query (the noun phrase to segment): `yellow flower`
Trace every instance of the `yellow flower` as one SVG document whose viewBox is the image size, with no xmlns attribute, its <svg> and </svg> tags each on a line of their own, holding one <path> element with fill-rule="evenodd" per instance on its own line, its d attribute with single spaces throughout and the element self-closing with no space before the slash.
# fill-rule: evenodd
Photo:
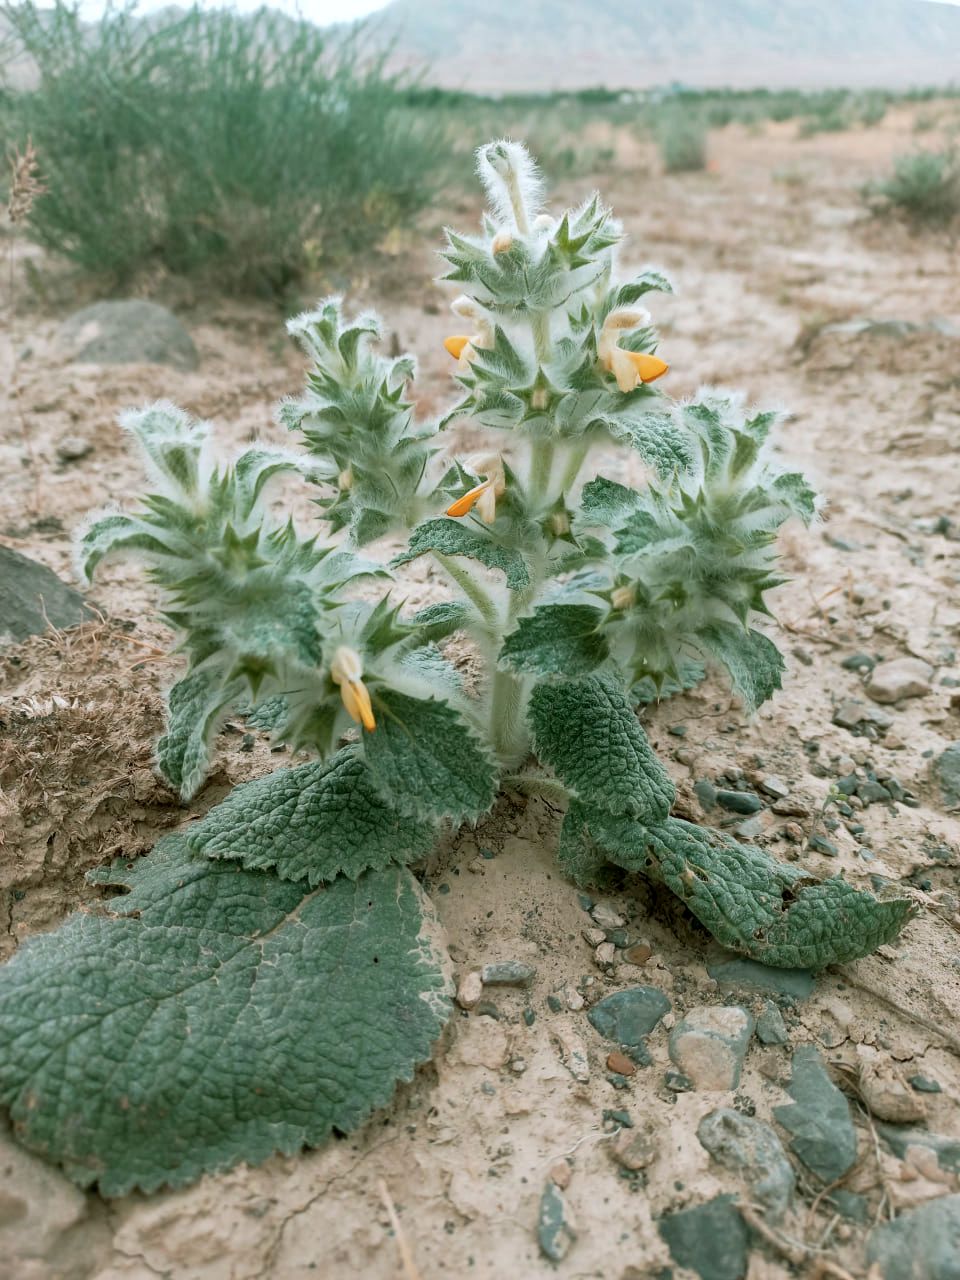
<svg viewBox="0 0 960 1280">
<path fill-rule="evenodd" d="M 670 366 L 658 356 L 625 350 L 618 345 L 619 333 L 638 328 L 650 321 L 649 313 L 642 309 L 619 308 L 610 312 L 604 322 L 598 344 L 598 354 L 603 367 L 614 374 L 619 389 L 625 393 L 634 389 L 639 382 L 646 383 L 652 382 L 667 372 Z"/>
<path fill-rule="evenodd" d="M 377 727 L 372 708 L 370 695 L 362 679 L 362 662 L 356 651 L 347 646 L 339 646 L 334 655 L 330 670 L 331 680 L 340 687 L 342 702 L 347 712 L 354 721 L 361 724 L 366 731 L 372 731 Z"/>
<path fill-rule="evenodd" d="M 444 347 L 452 357 L 458 361 L 458 372 L 466 372 L 469 368 L 470 362 L 475 358 L 478 350 L 491 347 L 493 343 L 493 331 L 489 320 L 480 307 L 469 296 L 461 295 L 450 306 L 456 315 L 472 321 L 475 327 L 475 332 L 469 335 L 454 335 L 444 339 Z"/>
<path fill-rule="evenodd" d="M 501 458 L 497 456 L 478 463 L 477 469 L 480 474 L 486 473 L 486 479 L 456 500 L 447 508 L 446 515 L 453 517 L 463 517 L 475 508 L 485 524 L 492 525 L 496 517 L 496 501 L 505 491 L 505 477 Z"/>
</svg>

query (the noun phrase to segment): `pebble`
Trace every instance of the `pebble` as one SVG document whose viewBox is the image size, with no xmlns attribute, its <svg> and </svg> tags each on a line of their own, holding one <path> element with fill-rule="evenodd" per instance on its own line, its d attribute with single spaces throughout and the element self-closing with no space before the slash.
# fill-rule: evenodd
<svg viewBox="0 0 960 1280">
<path fill-rule="evenodd" d="M 649 960 L 653 953 L 652 949 L 648 944 L 642 943 L 637 943 L 624 950 L 622 959 L 627 963 L 637 966 L 642 966 Z"/>
<path fill-rule="evenodd" d="M 594 960 L 598 967 L 602 969 L 610 967 L 614 962 L 616 955 L 616 948 L 612 942 L 604 942 L 597 946 L 594 952 Z"/>
<path fill-rule="evenodd" d="M 933 773 L 941 792 L 944 803 L 951 807 L 960 805 L 960 741 L 954 741 L 934 760 Z"/>
<path fill-rule="evenodd" d="M 783 831 L 785 838 L 794 843 L 800 843 L 804 837 L 804 832 L 802 827 L 795 821 L 791 821 L 784 824 Z"/>
<path fill-rule="evenodd" d="M 923 1093 L 929 1093 L 934 1094 L 942 1092 L 942 1086 L 936 1081 L 920 1074 L 916 1074 L 908 1078 L 908 1083 L 916 1090 Z"/>
<path fill-rule="evenodd" d="M 864 1102 L 872 1114 L 879 1119 L 892 1123 L 905 1124 L 926 1121 L 926 1108 L 922 1096 L 910 1088 L 895 1066 L 886 1062 L 867 1061 L 861 1063 L 859 1078 L 859 1089 Z"/>
<path fill-rule="evenodd" d="M 948 1137 L 924 1129 L 904 1128 L 900 1126 L 892 1126 L 882 1122 L 875 1127 L 883 1140 L 897 1158 L 904 1159 L 911 1147 L 923 1147 L 935 1153 L 937 1161 L 941 1168 L 960 1175 L 960 1139 Z"/>
<path fill-rule="evenodd" d="M 721 790 L 716 793 L 717 804 L 729 811 L 745 815 L 751 815 L 759 812 L 763 807 L 763 802 L 759 797 L 751 793 L 737 791 Z"/>
<path fill-rule="evenodd" d="M 826 856 L 833 857 L 838 856 L 839 852 L 838 846 L 824 837 L 818 834 L 813 834 L 808 842 L 809 848 Z"/>
<path fill-rule="evenodd" d="M 535 978 L 537 971 L 535 967 L 526 963 L 517 961 L 507 961 L 487 964 L 482 967 L 481 980 L 484 985 L 527 985 Z"/>
<path fill-rule="evenodd" d="M 601 1000 L 589 1010 L 588 1019 L 601 1036 L 618 1044 L 626 1050 L 643 1048 L 646 1037 L 652 1032 L 662 1018 L 672 1007 L 671 1002 L 665 994 L 657 988 L 646 986 L 639 986 L 619 991 Z"/>
<path fill-rule="evenodd" d="M 587 1083 L 590 1078 L 589 1060 L 586 1044 L 571 1028 L 554 1025 L 551 1029 L 551 1034 L 558 1048 L 562 1062 L 572 1077 L 580 1083 Z"/>
<path fill-rule="evenodd" d="M 748 1257 L 748 1232 L 742 1217 L 735 1206 L 733 1195 L 721 1195 L 705 1204 L 662 1217 L 657 1222 L 658 1229 L 669 1249 L 675 1263 L 694 1272 L 703 1280 L 742 1280 L 746 1274 Z"/>
<path fill-rule="evenodd" d="M 960 1194 L 945 1196 L 900 1215 L 894 1220 L 874 1228 L 870 1233 L 867 1244 L 867 1262 L 878 1264 L 884 1280 L 957 1280 L 960 1251 Z"/>
<path fill-rule="evenodd" d="M 552 1262 L 559 1263 L 567 1256 L 577 1237 L 577 1232 L 561 1188 L 554 1181 L 548 1181 L 540 1200 L 537 1228 L 537 1237 L 541 1252 Z"/>
<path fill-rule="evenodd" d="M 604 930 L 597 928 L 586 928 L 582 930 L 582 936 L 589 945 L 594 948 L 603 943 L 606 939 L 606 935 Z"/>
<path fill-rule="evenodd" d="M 626 922 L 625 918 L 617 912 L 611 903 L 601 900 L 592 907 L 590 914 L 597 925 L 603 930 L 623 927 Z"/>
<path fill-rule="evenodd" d="M 840 665 L 846 669 L 861 672 L 867 672 L 872 671 L 877 664 L 875 659 L 871 656 L 865 653 L 856 653 L 843 659 Z"/>
<path fill-rule="evenodd" d="M 878 730 L 884 730 L 893 726 L 893 717 L 874 707 L 870 707 L 856 699 L 847 699 L 839 705 L 831 719 L 834 724 L 854 732 L 864 733 L 866 727 L 872 727 Z"/>
<path fill-rule="evenodd" d="M 483 984 L 480 971 L 472 970 L 464 974 L 459 981 L 456 999 L 461 1008 L 472 1009 L 479 1003 L 483 993 Z"/>
<path fill-rule="evenodd" d="M 763 1045 L 782 1045 L 787 1043 L 789 1038 L 786 1026 L 780 1010 L 774 1002 L 767 1000 L 757 1020 L 756 1029 L 757 1037 Z"/>
<path fill-rule="evenodd" d="M 611 1155 L 622 1167 L 631 1171 L 637 1171 L 649 1167 L 656 1157 L 657 1149 L 652 1137 L 648 1132 L 637 1129 L 624 1128 L 616 1137 L 610 1145 Z"/>
<path fill-rule="evenodd" d="M 760 837 L 766 828 L 761 814 L 757 814 L 739 823 L 735 828 L 735 834 L 742 839 L 750 840 L 754 840 Z"/>
<path fill-rule="evenodd" d="M 769 991 L 801 1000 L 810 996 L 815 988 L 814 978 L 809 971 L 801 969 L 776 969 L 748 959 L 736 958 L 707 963 L 707 972 L 724 991 L 741 989 Z"/>
<path fill-rule="evenodd" d="M 579 1012 L 584 1008 L 585 1004 L 584 998 L 576 988 L 569 984 L 561 988 L 559 992 L 560 1008 L 564 1008 L 571 1012 Z"/>
<path fill-rule="evenodd" d="M 847 1100 L 830 1078 L 820 1053 L 813 1045 L 801 1045 L 795 1050 L 792 1060 L 792 1078 L 787 1090 L 794 1102 L 773 1108 L 775 1119 L 792 1135 L 790 1146 L 797 1158 L 826 1183 L 836 1182 L 846 1174 L 857 1160 L 857 1139 Z"/>
<path fill-rule="evenodd" d="M 669 1042 L 670 1057 L 677 1067 L 692 1080 L 697 1090 L 728 1091 L 737 1087 L 754 1023 L 752 1015 L 742 1008 L 734 1006 L 700 1006 L 690 1010 L 671 1032 Z"/>
<path fill-rule="evenodd" d="M 56 455 L 59 461 L 66 463 L 81 460 L 92 453 L 94 446 L 89 440 L 78 436 L 69 436 L 61 440 L 56 449 Z"/>
<path fill-rule="evenodd" d="M 908 698 L 925 696 L 930 690 L 930 681 L 933 675 L 933 667 L 920 659 L 911 656 L 881 663 L 873 669 L 864 687 L 866 695 L 874 701 L 883 704 L 895 704 Z"/>
<path fill-rule="evenodd" d="M 791 1205 L 795 1186 L 794 1174 L 780 1139 L 770 1126 L 731 1108 L 721 1108 L 704 1117 L 698 1126 L 697 1135 L 702 1146 L 722 1165 L 740 1172 L 749 1184 L 752 1194 L 775 1219 L 781 1218 Z"/>
<path fill-rule="evenodd" d="M 716 807 L 718 793 L 712 782 L 707 779 L 701 779 L 696 782 L 693 789 L 704 811 L 710 811 Z"/>
<path fill-rule="evenodd" d="M 621 1075 L 628 1077 L 633 1076 L 637 1069 L 636 1065 L 627 1055 L 620 1051 L 614 1051 L 607 1056 L 606 1064 L 607 1069 Z"/>
<path fill-rule="evenodd" d="M 767 795 L 775 799 L 785 799 L 790 793 L 790 789 L 789 785 L 776 775 L 765 775 L 759 783 L 760 789 Z"/>
<path fill-rule="evenodd" d="M 563 1158 L 555 1162 L 548 1171 L 548 1178 L 558 1187 L 562 1190 L 566 1190 L 569 1186 L 572 1176 L 572 1167 L 567 1159 Z"/>
</svg>

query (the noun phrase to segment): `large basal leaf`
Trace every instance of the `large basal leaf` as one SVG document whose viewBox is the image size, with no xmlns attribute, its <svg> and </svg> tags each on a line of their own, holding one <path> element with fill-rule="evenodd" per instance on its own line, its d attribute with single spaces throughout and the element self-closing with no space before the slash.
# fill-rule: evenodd
<svg viewBox="0 0 960 1280">
<path fill-rule="evenodd" d="M 244 871 L 232 864 L 191 858 L 181 837 L 165 839 L 149 857 L 96 877 L 130 886 L 130 895 L 109 900 L 102 911 L 76 913 L 58 931 L 29 940 L 0 972 L 0 1103 L 9 1109 L 18 1141 L 59 1165 L 81 1186 L 97 1184 L 104 1195 L 185 1185 L 201 1175 L 322 1143 L 333 1130 L 352 1131 L 427 1059 L 449 1011 L 445 971 L 429 907 L 409 871 L 394 867 L 310 892 L 268 874 Z"/>
<path fill-rule="evenodd" d="M 489 568 L 503 571 L 506 576 L 506 586 L 515 591 L 529 585 L 529 572 L 525 559 L 518 549 L 500 544 L 492 536 L 456 519 L 439 518 L 425 522 L 414 529 L 410 536 L 407 549 L 392 561 L 393 566 L 399 566 L 431 551 L 450 556 L 464 556 L 474 559 Z"/>
<path fill-rule="evenodd" d="M 586 889 L 606 889 L 618 873 L 606 850 L 591 837 L 589 826 L 591 816 L 595 811 L 575 798 L 570 804 L 561 825 L 557 854 L 558 864 L 563 874 L 579 887 Z"/>
<path fill-rule="evenodd" d="M 237 788 L 188 833 L 191 850 L 209 857 L 238 859 L 246 869 L 274 868 L 284 880 L 307 880 L 312 886 L 344 874 L 354 880 L 365 870 L 414 861 L 428 853 L 435 842 L 435 823 L 402 815 L 382 798 L 371 778 L 368 765 L 352 748 L 345 748 L 330 760 L 277 771 Z"/>
<path fill-rule="evenodd" d="M 672 782 L 651 748 L 628 699 L 616 681 L 602 677 L 591 677 L 577 681 L 537 685 L 530 698 L 529 715 L 537 753 L 583 801 L 606 808 L 612 813 L 633 815 L 652 822 L 667 816 L 675 796 Z"/>
<path fill-rule="evenodd" d="M 729 836 L 676 819 L 647 826 L 594 809 L 593 815 L 579 814 L 579 820 L 596 847 L 622 868 L 638 871 L 670 888 L 721 944 L 770 966 L 818 969 L 864 956 L 896 937 L 915 909 L 907 899 L 878 900 L 871 894 L 857 890 L 839 876 L 821 882 L 796 867 L 777 862 L 759 848 L 738 843 Z"/>
<path fill-rule="evenodd" d="M 562 674 L 570 678 L 590 674 L 605 661 L 609 654 L 608 644 L 600 629 L 605 614 L 599 609 L 585 604 L 560 604 L 541 605 L 531 615 L 520 620 L 515 630 L 506 637 L 499 656 L 502 663 L 516 670 L 539 675 Z"/>
<path fill-rule="evenodd" d="M 491 756 L 457 710 L 442 701 L 416 698 L 396 691 L 382 690 L 376 694 L 377 730 L 363 735 L 363 750 L 376 784 L 388 802 L 404 812 L 428 819 L 448 818 L 457 823 L 474 820 L 491 807 L 497 790 L 497 775 Z"/>
<path fill-rule="evenodd" d="M 731 623 L 716 621 L 701 628 L 697 633 L 697 639 L 706 653 L 721 662 L 729 673 L 734 686 L 750 710 L 754 710 L 781 688 L 784 663 L 782 656 L 774 643 L 761 633 Z"/>
</svg>

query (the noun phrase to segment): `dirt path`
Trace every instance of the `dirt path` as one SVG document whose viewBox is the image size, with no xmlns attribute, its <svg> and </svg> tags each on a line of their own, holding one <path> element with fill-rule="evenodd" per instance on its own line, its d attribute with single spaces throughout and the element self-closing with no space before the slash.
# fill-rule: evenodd
<svg viewBox="0 0 960 1280">
<path fill-rule="evenodd" d="M 658 707 L 647 718 L 650 735 L 678 781 L 681 809 L 701 819 L 694 782 L 779 777 L 790 799 L 762 812 L 759 839 L 777 855 L 869 887 L 874 876 L 910 884 L 922 908 L 896 948 L 818 978 L 813 994 L 795 1000 L 778 992 L 791 1043 L 815 1043 L 846 1079 L 864 1058 L 937 1081 L 943 1091 L 923 1095 L 930 1130 L 960 1139 L 960 856 L 958 819 L 945 810 L 930 777 L 930 760 L 960 735 L 960 532 L 954 537 L 960 467 L 960 261 L 945 241 L 866 219 L 857 188 L 912 144 L 912 113 L 903 109 L 874 130 L 796 140 L 790 123 L 754 136 L 734 127 L 712 137 L 709 173 L 651 178 L 652 152 L 621 137 L 616 171 L 596 178 L 628 229 L 627 262 L 658 262 L 676 279 L 679 295 L 654 302 L 675 396 L 709 383 L 744 387 L 751 400 L 790 408 L 779 446 L 817 479 L 828 501 L 821 527 L 787 532 L 784 551 L 792 580 L 775 601 L 789 668 L 785 690 L 749 724 L 717 683 Z M 720 1105 L 769 1120 L 790 1076 L 790 1046 L 751 1046 L 737 1094 L 668 1089 L 667 1031 L 690 1007 L 735 1002 L 758 1012 L 771 993 L 736 985 L 731 996 L 709 972 L 721 955 L 666 903 L 638 891 L 613 900 L 631 936 L 650 946 L 646 963 L 599 968 L 583 931 L 596 925 L 552 863 L 558 817 L 545 806 L 506 803 L 438 855 L 427 876 L 460 969 L 503 958 L 530 961 L 539 971 L 531 990 L 498 989 L 489 1013 L 455 1016 L 433 1063 L 359 1134 L 314 1153 L 208 1179 L 187 1191 L 101 1203 L 13 1151 L 24 1212 L 9 1216 L 0 1192 L 0 1276 L 97 1280 L 252 1280 L 256 1277 L 391 1280 L 404 1275 L 378 1183 L 392 1196 L 422 1277 L 641 1278 L 671 1264 L 654 1219 L 741 1187 L 699 1144 L 696 1126 Z M 82 872 L 115 852 L 136 853 L 185 815 L 149 772 L 160 688 L 173 671 L 142 580 L 124 564 L 109 569 L 90 596 L 107 620 L 59 638 L 32 641 L 1 656 L 6 841 L 0 849 L 5 951 L 32 930 L 51 926 L 86 895 Z M 35 466 L 26 466 L 17 416 L 8 417 L 0 443 L 0 537 L 67 575 L 71 534 L 93 504 L 123 499 L 140 484 L 134 460 L 113 420 L 119 407 L 165 396 L 223 425 L 225 439 L 280 435 L 270 418 L 275 399 L 298 388 L 302 366 L 269 312 L 208 302 L 186 317 L 203 356 L 199 372 L 64 365 L 53 349 L 54 316 L 26 305 L 17 319 L 22 409 Z M 865 1196 L 865 1225 L 842 1217 L 806 1183 L 778 1244 L 753 1250 L 750 1280 L 791 1275 L 790 1260 L 827 1258 L 863 1276 L 866 1225 L 955 1186 L 956 1176 L 881 1154 L 863 1108 L 855 1108 L 862 1158 L 846 1187 Z M 415 247 L 415 285 L 361 281 L 359 302 L 375 301 L 422 363 L 418 395 L 427 411 L 440 408 L 450 389 L 440 341 L 447 324 L 427 247 Z M 615 1088 L 604 1063 L 608 1051 L 577 1004 L 638 983 L 659 988 L 674 1006 L 650 1041 L 653 1063 Z M 832 723 L 838 705 L 863 696 L 861 675 L 841 663 L 857 652 L 880 658 L 919 656 L 936 668 L 931 693 L 882 708 L 893 722 L 875 741 Z M 566 1156 L 577 1242 L 557 1268 L 540 1257 L 533 1228 L 548 1171 Z M 910 803 L 851 801 L 852 817 L 827 826 L 820 817 L 830 786 L 858 768 L 897 782 Z M 276 762 L 263 742 L 244 752 L 240 734 L 224 734 L 219 769 L 191 813 Z M 605 1110 L 625 1111 L 652 1138 L 653 1163 L 633 1172 L 614 1161 Z M 79 434 L 95 447 L 78 462 L 57 462 L 57 445 Z M 861 318 L 896 323 L 857 331 Z M 581 1043 L 590 1067 L 576 1069 Z"/>
</svg>

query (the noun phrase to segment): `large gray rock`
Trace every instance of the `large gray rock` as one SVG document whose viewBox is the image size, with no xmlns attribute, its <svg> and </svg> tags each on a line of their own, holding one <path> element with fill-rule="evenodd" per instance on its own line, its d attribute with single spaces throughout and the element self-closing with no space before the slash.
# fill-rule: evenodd
<svg viewBox="0 0 960 1280">
<path fill-rule="evenodd" d="M 47 567 L 26 557 L 10 548 L 0 545 L 0 647 L 20 642 L 32 635 L 45 633 L 50 625 L 59 629 L 77 625 L 91 616 L 81 594 L 63 582 Z"/>
<path fill-rule="evenodd" d="M 659 1218 L 657 1225 L 675 1263 L 694 1272 L 703 1280 L 742 1280 L 746 1274 L 748 1258 L 748 1235 L 746 1226 L 730 1195 L 721 1195 L 705 1204 Z"/>
<path fill-rule="evenodd" d="M 960 1195 L 954 1194 L 937 1199 L 876 1228 L 870 1234 L 867 1250 L 868 1262 L 878 1264 L 884 1280 L 960 1280 Z"/>
<path fill-rule="evenodd" d="M 857 1138 L 847 1099 L 830 1078 L 820 1053 L 813 1045 L 801 1045 L 795 1051 L 792 1061 L 792 1077 L 788 1092 L 795 1102 L 774 1108 L 775 1119 L 792 1134 L 791 1148 L 799 1159 L 826 1183 L 836 1182 L 852 1167 L 857 1158 Z"/>
<path fill-rule="evenodd" d="M 790 1206 L 794 1194 L 795 1176 L 780 1139 L 770 1126 L 757 1119 L 730 1108 L 721 1108 L 704 1117 L 698 1126 L 697 1133 L 701 1145 L 722 1165 L 741 1174 L 749 1185 L 753 1196 L 776 1219 L 780 1219 Z"/>
<path fill-rule="evenodd" d="M 198 354 L 189 333 L 173 313 L 159 305 L 142 299 L 97 302 L 71 315 L 61 326 L 58 337 L 61 348 L 74 362 L 106 364 L 145 363 L 167 364 L 182 370 L 194 370 L 198 363 Z"/>
</svg>

